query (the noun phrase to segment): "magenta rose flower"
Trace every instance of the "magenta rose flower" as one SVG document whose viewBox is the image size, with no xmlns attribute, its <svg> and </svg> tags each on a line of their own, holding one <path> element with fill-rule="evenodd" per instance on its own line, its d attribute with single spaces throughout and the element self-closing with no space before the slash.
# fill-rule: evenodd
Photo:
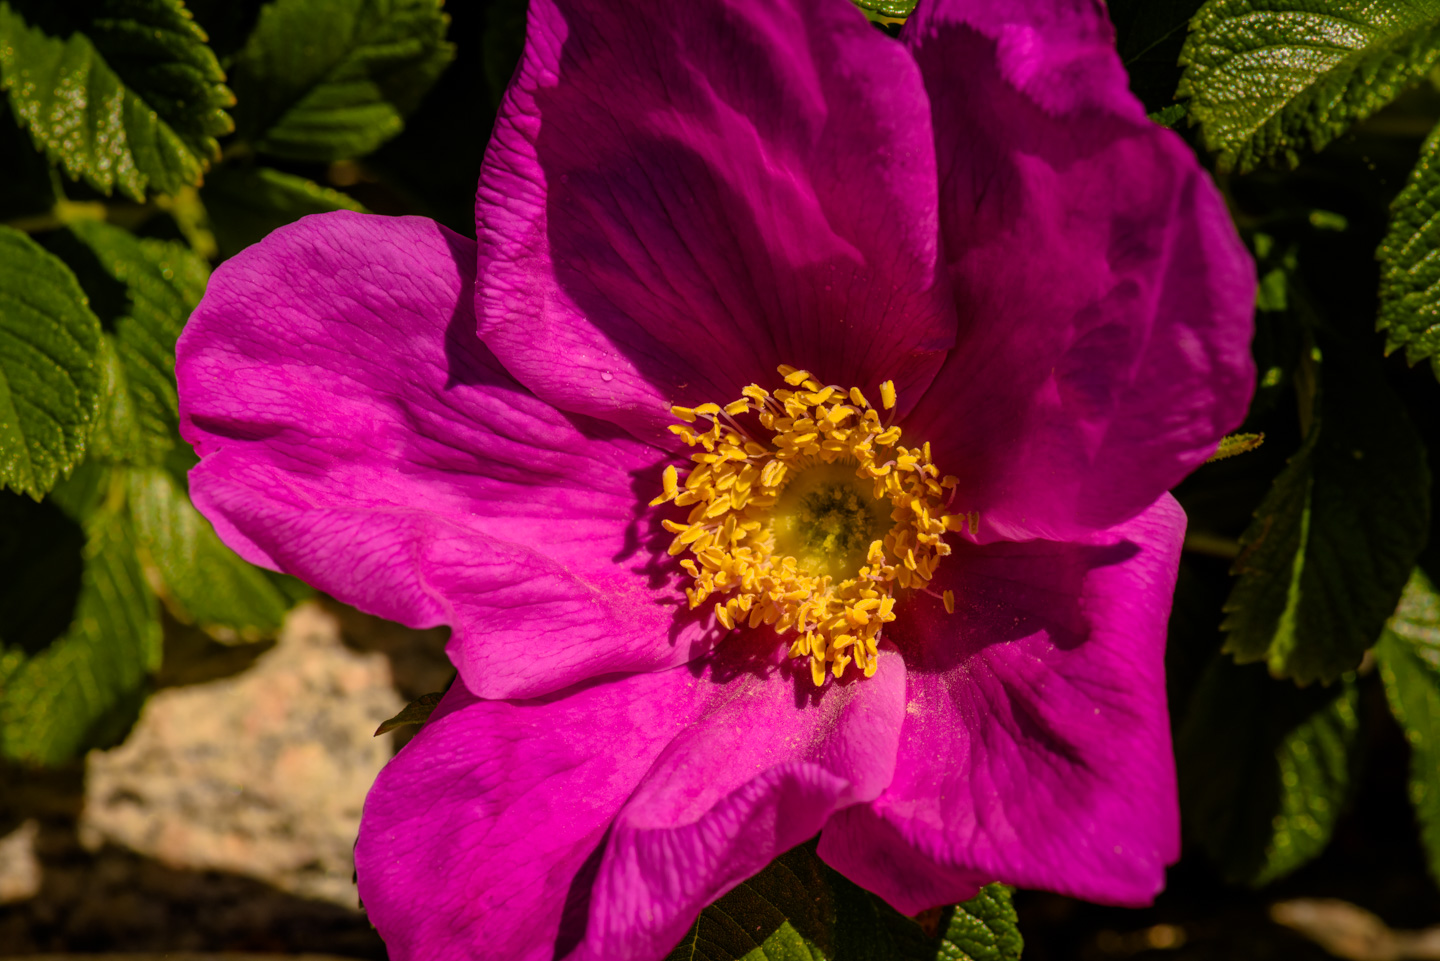
<svg viewBox="0 0 1440 961">
<path fill-rule="evenodd" d="M 705 905 L 817 831 L 821 858 L 906 913 L 967 898 L 993 879 L 1123 905 L 1149 902 L 1178 851 L 1178 820 L 1163 678 L 1163 642 L 1185 519 L 1168 493 L 1243 417 L 1254 376 L 1248 350 L 1254 271 L 1211 184 L 1179 137 L 1149 122 L 1130 93 L 1099 2 L 928 0 L 893 41 L 844 0 L 532 0 L 526 47 L 479 176 L 476 244 L 424 219 L 335 214 L 303 219 L 221 265 L 179 344 L 182 431 L 200 455 L 191 494 L 225 540 L 250 561 L 297 575 L 356 607 L 418 627 L 448 623 L 458 680 L 426 726 L 381 774 L 368 800 L 356 853 L 361 897 L 395 958 L 662 958 Z"/>
</svg>

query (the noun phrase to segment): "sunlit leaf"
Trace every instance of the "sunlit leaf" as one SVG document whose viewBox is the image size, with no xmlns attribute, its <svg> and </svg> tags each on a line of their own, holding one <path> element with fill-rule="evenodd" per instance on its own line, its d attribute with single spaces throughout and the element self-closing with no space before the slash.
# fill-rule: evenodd
<svg viewBox="0 0 1440 961">
<path fill-rule="evenodd" d="M 1426 0 L 1208 0 L 1195 17 L 1181 56 L 1186 68 L 1179 90 L 1209 149 L 1218 152 L 1220 168 L 1247 171 L 1264 161 L 1296 165 L 1304 151 L 1320 149 L 1356 122 L 1389 103 L 1410 84 L 1422 78 L 1440 58 L 1440 1 Z"/>
<path fill-rule="evenodd" d="M 68 174 L 107 194 L 116 189 L 138 201 L 149 191 L 170 192 L 198 183 L 211 161 L 219 157 L 218 137 L 233 129 L 226 108 L 234 102 L 216 57 L 180 0 L 68 0 L 63 4 L 37 0 L 0 1 L 0 85 L 7 91 L 13 111 L 41 149 Z"/>
<path fill-rule="evenodd" d="M 78 462 L 84 453 L 98 405 L 101 373 L 96 360 L 101 347 L 101 328 L 80 285 L 65 264 L 19 232 L 0 226 L 0 483 L 38 499 Z"/>
</svg>

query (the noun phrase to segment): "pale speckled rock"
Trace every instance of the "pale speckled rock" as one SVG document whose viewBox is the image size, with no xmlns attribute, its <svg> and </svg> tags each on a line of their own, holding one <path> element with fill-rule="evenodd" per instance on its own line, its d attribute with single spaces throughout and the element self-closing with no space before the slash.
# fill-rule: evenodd
<svg viewBox="0 0 1440 961">
<path fill-rule="evenodd" d="M 314 602 L 293 610 L 274 649 L 261 656 L 249 670 L 232 678 L 159 692 L 147 703 L 136 727 L 122 747 L 94 753 L 87 759 L 86 804 L 80 825 L 80 839 L 94 849 L 109 840 L 176 868 L 220 870 L 250 876 L 299 895 L 355 906 L 352 851 L 365 793 L 392 752 L 392 739 L 371 737 L 378 722 L 396 713 L 404 703 L 394 689 L 389 662 L 381 653 L 356 653 L 343 645 L 338 620 Z"/>
<path fill-rule="evenodd" d="M 35 849 L 35 844 L 39 829 L 38 821 L 31 819 L 25 821 L 8 834 L 0 838 L 0 904 L 22 901 L 35 896 L 40 889 L 42 869 Z"/>
</svg>

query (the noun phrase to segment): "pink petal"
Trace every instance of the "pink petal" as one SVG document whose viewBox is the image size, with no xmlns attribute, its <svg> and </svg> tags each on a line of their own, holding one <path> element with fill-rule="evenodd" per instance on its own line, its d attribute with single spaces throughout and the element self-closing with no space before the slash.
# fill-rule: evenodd
<svg viewBox="0 0 1440 961">
<path fill-rule="evenodd" d="M 709 643 L 697 621 L 675 615 L 685 599 L 671 567 L 657 565 L 656 538 L 669 539 L 645 503 L 660 486 L 661 454 L 606 423 L 555 411 L 513 382 L 475 336 L 470 298 L 474 244 L 429 221 L 345 214 L 306 218 L 225 262 L 217 271 L 178 345 L 182 433 L 203 458 L 191 474 L 191 494 L 225 541 L 252 562 L 287 571 L 354 606 L 417 627 L 448 624 L 454 629 L 449 651 L 470 689 L 484 696 L 527 696 L 557 689 L 598 674 L 651 669 L 686 662 Z"/>
<path fill-rule="evenodd" d="M 879 34 L 852 6 L 831 0 L 649 0 L 620 4 L 589 0 L 538 0 L 531 4 L 526 51 L 501 110 L 481 176 L 476 208 L 481 241 L 477 309 L 482 337 L 519 381 L 558 407 L 612 420 L 646 437 L 664 429 L 671 403 L 726 402 L 749 382 L 774 385 L 781 362 L 812 369 L 823 381 L 874 390 L 879 381 L 893 377 L 907 399 L 917 399 L 953 340 L 954 314 L 938 253 L 934 152 L 927 104 L 914 63 L 902 46 Z"/>
<path fill-rule="evenodd" d="M 1101 4 L 1032 0 L 938 0 L 922 4 L 904 34 L 921 68 L 934 111 L 941 190 L 941 229 L 961 322 L 956 348 L 906 427 L 907 438 L 931 441 L 939 467 L 960 477 L 962 508 L 981 512 L 981 539 L 1067 538 L 1133 517 L 1197 466 L 1244 416 L 1254 380 L 1250 343 L 1255 271 L 1209 178 L 1177 135 L 1147 121 L 1127 87 Z"/>
<path fill-rule="evenodd" d="M 1108 903 L 1146 905 L 1163 885 L 1164 867 L 1179 856 L 1178 807 L 1163 674 L 1165 632 L 1184 531 L 1184 513 L 1167 494 L 1139 517 L 1081 543 L 1032 542 L 963 547 L 946 560 L 932 586 L 956 591 L 957 613 L 947 616 L 939 602 L 922 596 L 909 603 L 891 635 L 906 655 L 907 713 L 895 779 L 875 803 L 844 811 L 825 828 L 818 851 L 833 866 L 906 913 L 970 897 L 981 883 L 998 880 Z"/>
<path fill-rule="evenodd" d="M 458 957 L 522 959 L 660 959 L 667 953 L 704 906 L 818 829 L 835 809 L 876 797 L 891 777 L 903 710 L 904 668 L 897 654 L 886 652 L 876 677 L 812 694 L 808 681 L 762 660 L 750 663 L 737 656 L 740 638 L 718 651 L 715 663 L 621 678 L 535 702 L 476 701 L 469 693 L 449 694 L 440 712 L 381 774 L 368 799 L 356 853 L 361 898 L 396 961 Z"/>
</svg>

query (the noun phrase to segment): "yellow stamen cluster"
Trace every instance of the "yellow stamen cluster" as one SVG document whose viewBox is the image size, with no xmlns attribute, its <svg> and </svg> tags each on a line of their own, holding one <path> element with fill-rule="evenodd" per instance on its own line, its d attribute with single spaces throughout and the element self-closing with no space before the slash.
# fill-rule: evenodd
<svg viewBox="0 0 1440 961">
<path fill-rule="evenodd" d="M 715 614 L 724 627 L 769 625 L 780 635 L 794 634 L 791 657 L 809 657 L 813 681 L 819 687 L 830 673 L 839 679 L 852 660 L 865 677 L 875 674 L 879 637 L 885 624 L 895 619 L 896 589 L 926 590 L 940 559 L 952 552 L 943 535 L 978 523 L 978 515 L 946 513 L 957 481 L 932 465 L 929 442 L 917 448 L 900 446 L 901 428 L 884 422 L 859 389 L 822 385 L 805 371 L 782 365 L 778 370 L 789 388 L 768 392 L 753 383 L 732 403 L 671 408 L 682 422 L 669 428 L 694 449 L 693 466 L 682 480 L 674 465 L 664 469 L 662 494 L 650 502 L 691 507 L 686 522 L 663 521 L 675 536 L 668 553 L 693 555 L 679 562 L 694 582 L 685 590 L 692 610 L 719 594 Z M 844 504 L 826 516 L 834 523 L 813 536 L 823 561 L 803 560 L 777 547 L 777 519 L 785 488 L 813 471 L 840 478 L 824 504 Z M 853 570 L 825 570 L 823 551 L 842 552 L 833 529 L 840 524 L 840 540 L 871 536 L 867 512 L 878 506 L 873 515 L 883 521 Z M 893 410 L 896 400 L 894 384 L 881 384 L 882 407 Z M 954 612 L 954 595 L 946 590 L 942 598 L 946 610 Z"/>
</svg>

